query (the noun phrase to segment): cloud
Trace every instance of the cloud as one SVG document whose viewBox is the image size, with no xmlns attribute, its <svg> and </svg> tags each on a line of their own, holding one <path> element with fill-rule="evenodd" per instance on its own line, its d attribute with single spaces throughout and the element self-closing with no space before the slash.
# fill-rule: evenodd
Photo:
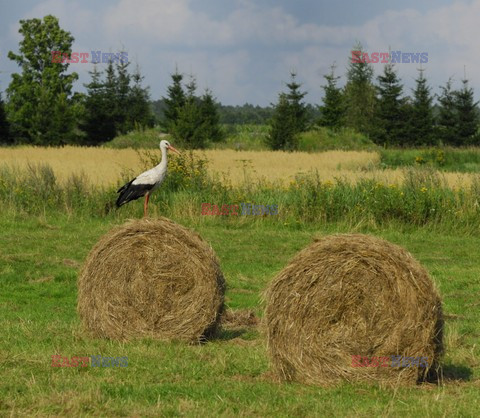
<svg viewBox="0 0 480 418">
<path fill-rule="evenodd" d="M 480 25 L 476 22 L 480 12 L 480 1 L 456 1 L 451 4 L 422 12 L 412 9 L 375 11 L 372 6 L 371 17 L 354 25 L 315 24 L 313 18 L 307 22 L 287 12 L 282 6 L 282 1 L 264 3 L 251 0 L 237 0 L 224 7 L 222 13 L 214 13 L 212 1 L 195 2 L 188 0 L 120 0 L 101 3 L 59 0 L 45 0 L 30 11 L 27 17 L 40 16 L 50 13 L 59 17 L 61 25 L 75 36 L 74 49 L 82 51 L 98 50 L 115 51 L 124 47 L 129 53 L 130 59 L 137 59 L 146 77 L 145 83 L 152 85 L 152 98 L 165 94 L 165 88 L 170 82 L 169 75 L 177 63 L 181 72 L 196 74 L 200 87 L 209 85 L 221 101 L 228 103 L 248 102 L 267 104 L 276 99 L 277 93 L 284 87 L 282 81 L 288 80 L 290 70 L 295 69 L 309 92 L 308 100 L 319 103 L 321 93 L 322 75 L 328 72 L 331 64 L 336 61 L 338 74 L 343 75 L 350 49 L 356 40 L 360 40 L 368 52 L 384 52 L 390 48 L 407 52 L 428 52 L 427 77 L 435 88 L 454 74 L 458 80 L 463 76 L 463 65 L 467 64 L 467 77 L 480 63 L 480 56 L 477 52 L 477 41 L 480 37 Z M 417 68 L 416 64 L 399 64 L 398 71 L 408 87 L 412 87 Z M 472 80 L 474 87 L 480 88 L 480 80 Z M 377 75 L 383 68 L 379 63 L 375 68 Z M 76 69 L 86 75 L 86 66 Z M 338 8 L 338 13 L 344 13 L 339 6 L 330 6 Z"/>
</svg>

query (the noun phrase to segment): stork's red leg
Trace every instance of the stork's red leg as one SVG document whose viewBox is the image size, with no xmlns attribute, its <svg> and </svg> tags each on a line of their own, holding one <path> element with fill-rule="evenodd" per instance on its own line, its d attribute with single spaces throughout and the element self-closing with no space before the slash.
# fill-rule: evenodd
<svg viewBox="0 0 480 418">
<path fill-rule="evenodd" d="M 144 217 L 147 217 L 148 215 L 148 205 L 149 197 L 149 193 L 146 193 L 145 197 L 144 206 Z"/>
</svg>

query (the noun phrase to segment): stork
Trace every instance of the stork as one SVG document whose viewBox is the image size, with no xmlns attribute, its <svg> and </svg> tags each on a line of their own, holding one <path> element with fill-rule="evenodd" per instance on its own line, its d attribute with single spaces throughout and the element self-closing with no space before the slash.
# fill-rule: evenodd
<svg viewBox="0 0 480 418">
<path fill-rule="evenodd" d="M 167 170 L 167 150 L 170 150 L 178 154 L 181 154 L 166 140 L 162 140 L 159 145 L 161 150 L 162 155 L 161 162 L 155 167 L 142 173 L 138 176 L 121 187 L 116 193 L 120 193 L 115 205 L 119 207 L 133 200 L 139 199 L 140 197 L 145 196 L 144 207 L 144 217 L 148 216 L 148 203 L 150 194 L 162 184 L 166 176 Z"/>
</svg>

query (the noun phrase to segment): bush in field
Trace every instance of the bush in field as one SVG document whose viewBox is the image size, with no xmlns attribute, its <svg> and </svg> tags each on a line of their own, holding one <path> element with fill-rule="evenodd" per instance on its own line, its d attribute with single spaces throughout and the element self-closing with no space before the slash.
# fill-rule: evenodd
<svg viewBox="0 0 480 418">
<path fill-rule="evenodd" d="M 155 128 L 149 129 L 144 129 L 140 127 L 139 128 L 124 135 L 120 135 L 105 144 L 104 147 L 109 148 L 126 149 L 124 148 L 141 149 L 158 149 L 161 139 L 171 140 L 169 135 L 164 134 Z M 172 140 L 172 145 L 176 145 L 173 142 Z"/>
<path fill-rule="evenodd" d="M 215 148 L 223 148 L 221 149 L 229 148 L 237 150 L 267 150 L 266 141 L 270 129 L 268 125 L 250 124 L 239 124 L 237 125 L 226 125 L 224 126 L 226 138 L 222 143 L 214 144 Z"/>
<path fill-rule="evenodd" d="M 321 127 L 301 133 L 298 137 L 299 142 L 297 150 L 310 152 L 332 150 L 368 150 L 377 149 L 377 146 L 366 136 L 350 128 L 342 128 L 335 130 Z"/>
<path fill-rule="evenodd" d="M 198 190 L 207 188 L 211 184 L 207 169 L 208 160 L 198 156 L 190 151 L 169 158 L 168 167 L 168 173 L 165 182 L 162 186 L 162 188 L 172 191 L 181 189 L 186 190 Z M 146 150 L 138 152 L 141 163 L 145 170 L 157 165 L 161 161 L 157 153 Z"/>
</svg>

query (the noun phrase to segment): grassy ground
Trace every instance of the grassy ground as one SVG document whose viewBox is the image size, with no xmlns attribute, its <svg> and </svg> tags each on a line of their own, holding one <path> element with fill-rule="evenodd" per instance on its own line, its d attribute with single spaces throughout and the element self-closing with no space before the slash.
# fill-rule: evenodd
<svg viewBox="0 0 480 418">
<path fill-rule="evenodd" d="M 317 172 L 322 180 L 335 182 L 340 179 L 350 182 L 355 182 L 362 179 L 374 179 L 387 184 L 401 183 L 405 177 L 404 168 L 410 166 L 421 167 L 415 163 L 414 151 L 405 151 L 405 156 L 396 158 L 396 152 L 386 156 L 375 151 L 343 151 L 335 150 L 316 153 L 301 152 L 245 151 L 236 151 L 231 149 L 196 151 L 196 155 L 208 160 L 208 172 L 235 185 L 247 182 L 269 181 L 287 185 L 291 183 L 299 173 Z M 49 164 L 60 181 L 64 181 L 73 174 L 82 174 L 88 182 L 96 186 L 106 186 L 117 185 L 121 177 L 134 176 L 145 168 L 141 158 L 146 152 L 128 149 L 93 148 L 66 146 L 62 148 L 23 147 L 0 148 L 0 168 L 4 165 L 26 168 L 30 164 Z M 450 187 L 469 187 L 475 174 L 461 172 L 463 165 L 456 167 L 453 163 L 448 166 L 450 171 L 443 170 L 442 175 Z M 147 152 L 160 156 L 160 151 L 156 149 Z M 478 151 L 472 151 L 474 157 Z"/>
<path fill-rule="evenodd" d="M 38 216 L 9 214 L 0 214 L 0 378 L 0 415 L 79 415 L 210 416 L 214 415 L 275 416 L 373 416 L 476 416 L 480 407 L 479 294 L 480 240 L 476 234 L 447 233 L 438 228 L 417 228 L 395 225 L 374 229 L 336 224 L 284 226 L 258 221 L 254 223 L 226 222 L 218 218 L 200 219 L 192 217 L 174 220 L 196 229 L 215 248 L 228 283 L 227 304 L 232 309 L 251 309 L 260 316 L 259 295 L 271 279 L 299 249 L 308 244 L 314 236 L 335 232 L 357 231 L 373 233 L 407 247 L 431 273 L 440 288 L 446 313 L 446 355 L 444 361 L 445 382 L 440 386 L 427 384 L 411 388 L 386 388 L 347 384 L 337 388 L 321 388 L 292 384 L 277 384 L 270 379 L 264 340 L 259 330 L 253 327 L 226 330 L 219 339 L 201 346 L 161 343 L 146 339 L 127 343 L 90 339 L 82 331 L 75 311 L 77 273 L 88 252 L 101 235 L 114 225 L 125 221 L 122 213 L 104 218 L 79 217 L 56 213 Z M 51 368 L 51 357 L 54 353 L 69 356 L 99 355 L 116 357 L 128 356 L 128 368 Z"/>
<path fill-rule="evenodd" d="M 332 150 L 374 150 L 378 148 L 365 136 L 347 128 L 336 131 L 332 131 L 326 128 L 317 127 L 299 135 L 298 140 L 298 150 L 306 152 Z M 269 125 L 244 124 L 246 125 L 223 125 L 222 129 L 225 135 L 223 141 L 216 143 L 208 143 L 206 148 L 213 149 L 230 149 L 238 151 L 264 151 L 269 149 L 266 142 L 270 129 Z M 145 129 L 147 130 L 136 131 L 123 135 L 118 136 L 104 146 L 111 148 L 157 148 L 160 130 L 156 129 Z M 173 142 L 177 142 L 168 136 L 164 136 Z M 167 134 L 160 134 L 163 136 Z"/>
</svg>

